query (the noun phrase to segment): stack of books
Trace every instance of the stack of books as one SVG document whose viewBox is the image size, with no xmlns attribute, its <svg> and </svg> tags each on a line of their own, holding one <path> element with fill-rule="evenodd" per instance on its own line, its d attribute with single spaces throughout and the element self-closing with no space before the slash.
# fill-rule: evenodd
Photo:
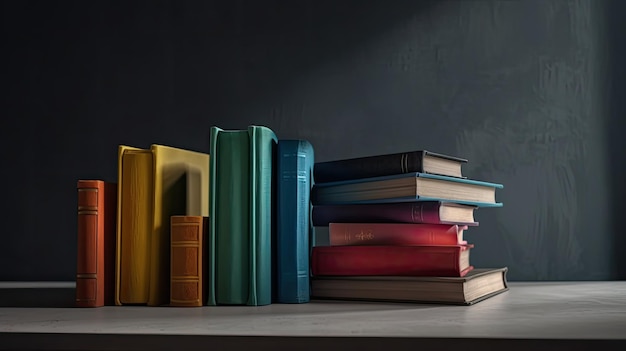
<svg viewBox="0 0 626 351">
<path fill-rule="evenodd" d="M 311 294 L 313 298 L 396 301 L 465 304 L 472 304 L 507 290 L 506 267 L 494 268 L 476 268 L 469 262 L 473 245 L 464 239 L 464 231 L 479 224 L 474 218 L 474 211 L 480 207 L 499 207 L 503 204 L 496 201 L 496 189 L 502 188 L 501 184 L 469 179 L 462 175 L 462 165 L 468 161 L 462 158 L 421 150 L 408 152 L 315 163 L 314 168 L 314 185 L 311 193 L 312 209 L 311 220 L 316 229 L 328 227 L 328 245 L 313 247 L 311 257 Z"/>
</svg>

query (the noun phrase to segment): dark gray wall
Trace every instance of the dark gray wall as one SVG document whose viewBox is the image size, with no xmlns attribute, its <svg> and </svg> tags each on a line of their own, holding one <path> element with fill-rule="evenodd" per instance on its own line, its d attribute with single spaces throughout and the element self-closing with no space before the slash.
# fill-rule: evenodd
<svg viewBox="0 0 626 351">
<path fill-rule="evenodd" d="M 624 48 L 620 18 L 625 6 L 618 0 L 522 0 L 518 1 L 268 1 L 33 2 L 8 0 L 2 3 L 3 78 L 1 142 L 4 226 L 0 248 L 0 280 L 73 280 L 75 271 L 76 179 L 84 178 L 115 180 L 117 144 L 145 147 L 158 143 L 208 152 L 210 127 L 243 128 L 249 124 L 268 125 L 282 138 L 306 138 L 313 143 L 318 161 L 423 148 L 469 158 L 465 173 L 471 178 L 503 183 L 506 187 L 497 194 L 504 208 L 479 210 L 476 215 L 481 225 L 468 231 L 467 238 L 476 245 L 472 259 L 474 266 L 509 266 L 511 280 L 581 280 L 626 278 L 626 257 L 619 254 L 626 243 L 621 232 L 624 164 Z"/>
</svg>

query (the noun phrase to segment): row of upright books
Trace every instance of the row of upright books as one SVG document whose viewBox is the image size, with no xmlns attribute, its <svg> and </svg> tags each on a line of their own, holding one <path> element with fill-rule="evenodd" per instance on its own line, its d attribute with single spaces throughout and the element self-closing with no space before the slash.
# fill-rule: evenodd
<svg viewBox="0 0 626 351">
<path fill-rule="evenodd" d="M 118 151 L 118 181 L 78 180 L 78 240 L 76 288 L 77 306 L 90 307 L 109 305 L 188 306 L 217 305 L 266 305 L 272 303 L 306 303 L 312 298 L 410 300 L 428 302 L 455 302 L 415 295 L 413 299 L 376 294 L 367 297 L 362 291 L 385 290 L 394 282 L 380 283 L 384 279 L 401 277 L 415 279 L 429 277 L 452 285 L 463 284 L 459 279 L 494 275 L 495 269 L 480 273 L 468 264 L 469 244 L 462 240 L 462 232 L 469 226 L 478 224 L 472 218 L 474 209 L 483 206 L 501 206 L 495 199 L 495 190 L 502 185 L 470 180 L 460 175 L 461 159 L 422 151 L 319 163 L 314 162 L 313 146 L 305 140 L 278 139 L 270 128 L 252 125 L 244 130 L 224 130 L 212 126 L 210 150 L 205 153 L 156 144 L 147 149 L 120 145 Z M 315 244 L 315 231 L 330 228 L 331 245 L 324 247 Z M 505 267 L 500 271 L 501 291 L 506 290 Z M 458 255 L 458 265 L 452 267 L 448 261 Z M 369 285 L 359 291 L 356 281 Z M 435 211 L 443 217 L 434 221 Z M 360 225 L 358 234 L 351 234 Z M 377 242 L 379 237 L 388 241 Z"/>
</svg>

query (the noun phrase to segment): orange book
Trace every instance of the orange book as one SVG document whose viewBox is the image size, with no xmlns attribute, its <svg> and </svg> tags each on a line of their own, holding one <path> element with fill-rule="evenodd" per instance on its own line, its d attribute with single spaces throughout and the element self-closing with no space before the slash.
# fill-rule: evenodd
<svg viewBox="0 0 626 351">
<path fill-rule="evenodd" d="M 99 180 L 78 180 L 77 184 L 78 198 L 77 259 L 76 290 L 76 307 L 100 307 L 106 305 L 113 305 L 115 269 L 114 259 L 115 255 L 116 214 L 117 198 L 117 184 Z"/>
<path fill-rule="evenodd" d="M 204 279 L 204 274 L 206 270 L 205 240 L 208 221 L 208 217 L 202 216 L 183 216 L 173 215 L 170 220 L 171 231 L 170 254 L 170 306 L 202 306 L 204 301 L 206 301 L 206 279 Z"/>
</svg>

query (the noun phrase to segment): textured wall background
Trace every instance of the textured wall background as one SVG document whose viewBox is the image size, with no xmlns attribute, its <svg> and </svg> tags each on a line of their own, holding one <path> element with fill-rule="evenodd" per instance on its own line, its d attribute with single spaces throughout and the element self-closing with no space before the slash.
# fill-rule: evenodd
<svg viewBox="0 0 626 351">
<path fill-rule="evenodd" d="M 482 225 L 467 232 L 467 238 L 476 245 L 471 262 L 477 266 L 509 266 L 511 280 L 616 279 L 626 277 L 626 259 L 618 254 L 625 243 L 621 231 L 623 162 L 624 60 L 623 27 L 618 18 L 625 5 L 618 0 L 524 0 L 516 1 L 262 1 L 46 2 L 6 1 L 2 3 L 4 53 L 2 139 L 5 228 L 0 249 L 0 280 L 72 280 L 75 272 L 75 183 L 78 178 L 103 178 L 115 181 L 117 144 L 145 147 L 154 142 L 208 152 L 210 127 L 243 128 L 249 124 L 268 125 L 282 138 L 307 138 L 313 143 L 318 161 L 423 148 L 469 158 L 465 173 L 468 177 L 505 184 L 497 198 L 506 204 L 502 209 L 481 209 L 475 214 Z"/>
</svg>

